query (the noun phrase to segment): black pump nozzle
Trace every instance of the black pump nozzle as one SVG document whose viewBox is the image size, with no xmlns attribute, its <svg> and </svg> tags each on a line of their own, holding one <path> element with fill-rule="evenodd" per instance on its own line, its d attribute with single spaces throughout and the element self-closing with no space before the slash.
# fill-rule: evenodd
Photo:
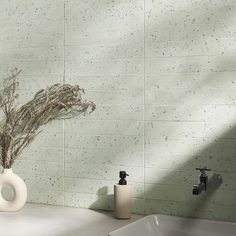
<svg viewBox="0 0 236 236">
<path fill-rule="evenodd" d="M 128 176 L 130 176 L 125 172 L 127 171 L 120 171 L 119 174 L 120 180 L 119 181 L 119 185 L 127 185 L 127 182 L 125 178 Z"/>
</svg>

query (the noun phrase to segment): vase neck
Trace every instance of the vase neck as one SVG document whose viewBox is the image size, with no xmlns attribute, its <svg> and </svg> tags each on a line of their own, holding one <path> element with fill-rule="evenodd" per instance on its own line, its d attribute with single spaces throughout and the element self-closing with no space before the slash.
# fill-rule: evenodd
<svg viewBox="0 0 236 236">
<path fill-rule="evenodd" d="M 4 168 L 3 171 L 3 173 L 12 173 L 12 168 Z"/>
</svg>

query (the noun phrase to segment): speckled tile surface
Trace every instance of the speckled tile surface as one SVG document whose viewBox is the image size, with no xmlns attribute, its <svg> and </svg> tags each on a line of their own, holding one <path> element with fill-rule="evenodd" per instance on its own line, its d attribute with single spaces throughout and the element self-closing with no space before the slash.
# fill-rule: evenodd
<svg viewBox="0 0 236 236">
<path fill-rule="evenodd" d="M 45 130 L 25 152 L 13 168 L 27 183 L 29 195 L 27 201 L 70 206 L 113 210 L 113 184 L 117 182 L 119 170 L 126 170 L 130 174 L 129 181 L 132 187 L 132 210 L 137 213 L 156 213 L 236 221 L 236 190 L 235 186 L 236 172 L 236 92 L 236 30 L 236 2 L 232 0 L 190 0 L 177 1 L 169 0 L 40 0 L 10 1 L 0 0 L 2 8 L 0 16 L 0 76 L 6 76 L 10 68 L 18 67 L 22 69 L 20 91 L 20 104 L 26 102 L 38 90 L 50 84 L 62 82 L 81 85 L 85 90 L 87 99 L 95 101 L 97 108 L 95 112 L 88 116 L 64 121 L 58 121 L 46 126 Z M 213 170 L 209 175 L 220 174 L 223 178 L 223 183 L 214 193 L 197 197 L 191 195 L 192 185 L 197 183 L 199 173 L 193 169 L 199 166 L 207 166 Z"/>
</svg>

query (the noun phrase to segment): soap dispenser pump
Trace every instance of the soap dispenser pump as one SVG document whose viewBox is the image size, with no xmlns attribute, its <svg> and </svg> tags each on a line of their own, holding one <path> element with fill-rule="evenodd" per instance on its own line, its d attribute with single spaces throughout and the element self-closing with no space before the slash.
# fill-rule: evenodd
<svg viewBox="0 0 236 236">
<path fill-rule="evenodd" d="M 127 185 L 127 182 L 126 177 L 129 176 L 126 172 L 127 171 L 121 171 L 119 172 L 119 176 L 120 178 L 119 183 L 114 185 L 114 202 L 115 218 L 122 219 L 127 219 L 131 218 L 131 190 L 129 185 Z"/>
<path fill-rule="evenodd" d="M 119 175 L 120 179 L 119 181 L 119 185 L 127 185 L 126 177 L 130 175 L 125 172 L 127 171 L 120 171 Z"/>
</svg>

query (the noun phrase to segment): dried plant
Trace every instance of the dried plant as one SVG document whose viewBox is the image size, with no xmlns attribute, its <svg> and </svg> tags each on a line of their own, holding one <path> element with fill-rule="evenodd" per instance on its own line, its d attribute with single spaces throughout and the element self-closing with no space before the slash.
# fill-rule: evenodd
<svg viewBox="0 0 236 236">
<path fill-rule="evenodd" d="M 17 108 L 16 103 L 18 95 L 16 90 L 19 84 L 18 77 L 21 71 L 16 69 L 12 72 L 11 76 L 6 79 L 5 78 L 6 84 L 0 94 L 0 106 L 3 112 L 4 117 L 0 129 L 0 164 L 5 168 L 11 168 L 14 162 L 21 153 L 34 139 L 41 131 L 40 127 L 55 119 L 68 119 L 77 116 L 81 114 L 90 113 L 95 110 L 95 103 L 88 101 L 82 99 L 82 94 L 84 91 L 78 85 L 60 84 L 55 84 L 45 89 L 38 91 L 33 98 L 33 99 L 28 102 L 19 108 Z"/>
</svg>

